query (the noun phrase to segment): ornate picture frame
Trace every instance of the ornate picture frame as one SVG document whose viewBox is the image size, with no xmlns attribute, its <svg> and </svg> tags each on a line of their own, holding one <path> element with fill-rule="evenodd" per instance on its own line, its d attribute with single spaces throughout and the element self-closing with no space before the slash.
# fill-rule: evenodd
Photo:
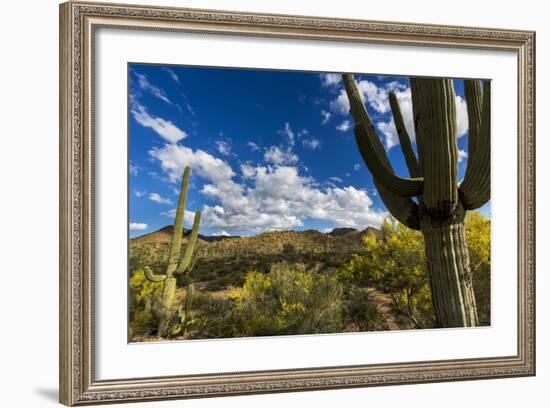
<svg viewBox="0 0 550 408">
<path fill-rule="evenodd" d="M 236 12 L 80 2 L 68 2 L 60 6 L 60 382 L 60 402 L 69 406 L 95 403 L 124 402 L 308 390 L 527 376 L 535 375 L 535 33 L 528 31 L 429 25 Z M 383 45 L 420 46 L 512 52 L 517 57 L 517 162 L 518 219 L 517 240 L 517 354 L 502 356 L 426 361 L 317 367 L 156 377 L 150 376 L 130 378 L 96 379 L 95 316 L 95 192 L 98 187 L 95 181 L 95 37 L 97 29 L 106 29 L 209 34 L 281 39 L 321 40 L 348 43 L 370 43 Z"/>
</svg>

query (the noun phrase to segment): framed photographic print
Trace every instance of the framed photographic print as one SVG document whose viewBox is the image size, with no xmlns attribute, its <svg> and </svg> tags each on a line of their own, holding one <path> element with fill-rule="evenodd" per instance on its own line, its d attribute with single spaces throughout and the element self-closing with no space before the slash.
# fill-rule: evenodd
<svg viewBox="0 0 550 408">
<path fill-rule="evenodd" d="M 67 405 L 135 401 L 535 375 L 535 301 L 534 32 L 141 6 L 67 2 L 60 6 L 60 400 Z"/>
</svg>

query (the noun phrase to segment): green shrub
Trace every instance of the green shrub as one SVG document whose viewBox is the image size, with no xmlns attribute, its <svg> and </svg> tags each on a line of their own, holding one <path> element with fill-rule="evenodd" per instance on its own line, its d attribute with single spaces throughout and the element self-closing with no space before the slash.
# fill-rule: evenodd
<svg viewBox="0 0 550 408">
<path fill-rule="evenodd" d="M 376 305 L 371 301 L 367 288 L 354 287 L 350 287 L 347 293 L 347 298 L 344 303 L 343 314 L 344 325 L 351 331 L 365 331 L 386 330 L 387 327 L 383 317 L 380 314 Z"/>
<path fill-rule="evenodd" d="M 245 335 L 251 336 L 339 332 L 342 328 L 342 287 L 334 273 L 322 273 L 315 270 L 306 270 L 305 266 L 301 264 L 290 265 L 286 263 L 272 265 L 269 274 L 265 275 L 255 271 L 251 271 L 246 275 L 242 292 L 238 300 L 238 312 L 241 316 Z"/>
<path fill-rule="evenodd" d="M 194 306 L 196 314 L 194 320 L 189 329 L 189 338 L 205 339 L 210 338 L 224 338 L 241 337 L 245 335 L 243 331 L 240 316 L 236 309 L 235 301 L 229 298 L 217 298 L 208 294 L 203 294 L 196 298 Z"/>
<path fill-rule="evenodd" d="M 478 316 L 480 325 L 490 325 L 491 277 L 490 247 L 491 227 L 490 220 L 479 213 L 475 212 L 468 212 L 465 222 L 470 260 L 470 265 L 472 270 L 474 291 L 475 293 Z"/>
<path fill-rule="evenodd" d="M 401 328 L 410 328 L 411 323 L 417 328 L 434 327 L 434 317 L 432 303 L 429 288 L 429 279 L 424 256 L 424 245 L 422 235 L 417 231 L 412 230 L 399 223 L 393 227 L 389 222 L 384 222 L 380 239 L 373 236 L 365 236 L 363 240 L 366 251 L 362 254 L 353 256 L 352 260 L 345 266 L 339 269 L 339 278 L 349 286 L 355 285 L 372 287 L 391 296 L 395 314 L 399 317 L 404 317 L 406 321 Z"/>
<path fill-rule="evenodd" d="M 132 340 L 135 336 L 152 335 L 157 331 L 158 325 L 158 317 L 155 311 L 156 302 L 158 304 L 162 291 L 162 282 L 152 282 L 147 279 L 142 269 L 137 269 L 130 278 L 130 337 Z"/>
</svg>

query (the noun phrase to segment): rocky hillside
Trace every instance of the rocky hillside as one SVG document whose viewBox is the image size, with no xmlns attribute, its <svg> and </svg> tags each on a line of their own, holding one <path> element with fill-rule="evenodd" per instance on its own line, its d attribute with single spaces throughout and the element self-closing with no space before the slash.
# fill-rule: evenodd
<svg viewBox="0 0 550 408">
<path fill-rule="evenodd" d="M 239 237 L 216 237 L 199 235 L 195 253 L 196 264 L 192 273 L 194 281 L 208 282 L 214 290 L 241 283 L 246 273 L 251 270 L 267 271 L 272 264 L 283 261 L 333 268 L 338 267 L 349 261 L 353 255 L 364 250 L 362 239 L 365 235 L 379 236 L 380 230 L 370 227 L 362 231 L 351 228 L 337 228 L 327 233 L 323 233 L 315 230 L 266 232 L 255 236 Z M 147 265 L 161 273 L 164 269 L 173 229 L 171 225 L 157 231 L 132 239 L 130 243 L 130 270 Z"/>
</svg>

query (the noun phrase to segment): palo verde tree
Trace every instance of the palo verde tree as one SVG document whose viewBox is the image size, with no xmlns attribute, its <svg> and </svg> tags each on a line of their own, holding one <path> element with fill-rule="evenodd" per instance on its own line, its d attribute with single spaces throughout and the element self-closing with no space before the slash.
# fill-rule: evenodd
<svg viewBox="0 0 550 408">
<path fill-rule="evenodd" d="M 437 325 L 441 327 L 460 327 L 477 326 L 478 320 L 464 222 L 466 211 L 479 208 L 490 199 L 490 81 L 464 80 L 469 125 L 467 170 L 460 187 L 457 178 L 458 149 L 457 144 L 457 122 L 454 87 L 452 79 L 420 78 L 410 78 L 413 111 L 418 157 L 413 151 L 410 138 L 405 127 L 399 104 L 394 93 L 389 94 L 391 110 L 410 178 L 406 178 L 396 175 L 365 107 L 353 75 L 344 74 L 343 78 L 350 105 L 350 111 L 354 119 L 356 143 L 363 159 L 373 176 L 375 185 L 383 202 L 394 217 L 409 228 L 420 230 L 423 234 L 433 302 Z"/>
<path fill-rule="evenodd" d="M 182 234 L 190 172 L 190 168 L 186 167 L 183 175 L 176 214 L 168 261 L 165 274 L 161 275 L 154 274 L 149 267 L 145 267 L 144 271 L 148 280 L 155 282 L 163 282 L 163 288 L 160 308 L 161 316 L 159 324 L 159 333 L 162 337 L 170 333 L 172 320 L 174 316 L 172 309 L 175 297 L 176 287 L 176 275 L 184 274 L 188 276 L 193 266 L 192 258 L 195 246 L 197 241 L 201 215 L 200 211 L 195 212 L 193 225 L 183 256 L 180 255 L 182 240 Z M 178 311 L 177 315 L 180 319 L 184 330 L 190 318 L 190 311 L 194 287 L 192 282 L 187 285 L 187 292 L 185 304 L 185 308 Z"/>
</svg>

